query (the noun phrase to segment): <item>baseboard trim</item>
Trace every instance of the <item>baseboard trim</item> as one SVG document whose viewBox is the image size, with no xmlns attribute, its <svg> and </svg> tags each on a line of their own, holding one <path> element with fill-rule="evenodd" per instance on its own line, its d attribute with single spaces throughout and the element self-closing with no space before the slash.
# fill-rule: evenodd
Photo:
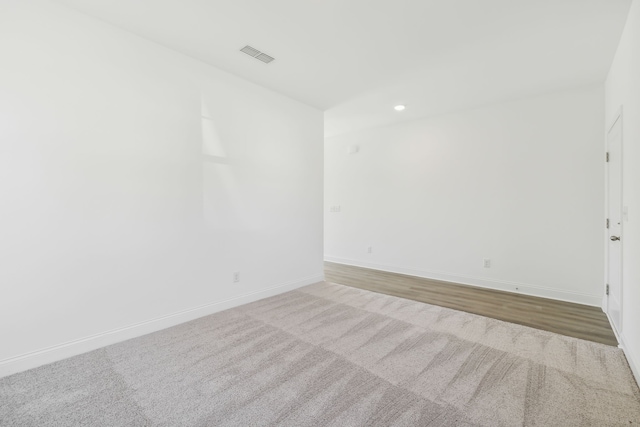
<svg viewBox="0 0 640 427">
<path fill-rule="evenodd" d="M 449 273 L 428 271 L 409 268 L 374 263 L 325 255 L 325 261 L 347 265 L 373 269 L 388 272 L 409 275 L 429 279 L 455 283 L 533 296 L 552 299 L 597 307 L 601 307 L 602 303 L 601 296 L 559 290 L 541 286 L 515 282 L 482 278 Z"/>
<path fill-rule="evenodd" d="M 209 303 L 124 327 L 115 329 L 9 358 L 0 361 L 0 378 L 61 360 L 120 342 L 164 329 L 221 311 L 289 291 L 324 280 L 324 275 L 316 275 L 289 282 L 279 284 L 257 291 L 244 294 L 231 298 Z"/>
<path fill-rule="evenodd" d="M 603 304 L 602 309 L 606 316 L 610 326 L 619 344 L 618 347 L 622 349 L 622 338 L 619 334 L 611 318 L 607 309 L 606 299 L 606 295 L 603 299 Z"/>
<path fill-rule="evenodd" d="M 620 344 L 620 348 L 622 348 L 628 363 L 635 378 L 637 384 L 640 386 L 640 359 L 636 357 L 636 356 L 626 344 L 624 337 L 624 334 L 621 334 L 619 338 Z"/>
</svg>

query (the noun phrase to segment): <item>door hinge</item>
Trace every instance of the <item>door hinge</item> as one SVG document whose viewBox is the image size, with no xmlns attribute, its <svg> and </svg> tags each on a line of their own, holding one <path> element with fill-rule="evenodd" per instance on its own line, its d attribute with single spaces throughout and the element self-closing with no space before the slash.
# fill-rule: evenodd
<svg viewBox="0 0 640 427">
<path fill-rule="evenodd" d="M 608 218 L 606 220 L 606 227 L 608 230 L 610 226 L 610 222 Z"/>
<path fill-rule="evenodd" d="M 606 152 L 606 162 L 609 162 L 609 157 L 610 159 L 609 153 L 610 152 Z"/>
<path fill-rule="evenodd" d="M 608 297 L 609 293 L 609 284 L 607 284 L 606 287 L 606 294 Z"/>
</svg>

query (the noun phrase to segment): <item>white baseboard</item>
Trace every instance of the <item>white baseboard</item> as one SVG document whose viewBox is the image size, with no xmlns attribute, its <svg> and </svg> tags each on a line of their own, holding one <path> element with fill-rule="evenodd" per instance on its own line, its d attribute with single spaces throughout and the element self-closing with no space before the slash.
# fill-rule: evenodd
<svg viewBox="0 0 640 427">
<path fill-rule="evenodd" d="M 632 353 L 631 349 L 625 344 L 624 334 L 621 334 L 619 338 L 620 343 L 620 347 L 621 347 L 625 355 L 632 372 L 635 378 L 637 384 L 640 386 L 640 360 L 639 355 Z"/>
<path fill-rule="evenodd" d="M 622 349 L 622 337 L 619 335 L 617 330 L 609 314 L 608 310 L 607 299 L 606 294 L 603 300 L 602 309 L 606 316 L 610 326 L 619 344 L 618 347 Z"/>
<path fill-rule="evenodd" d="M 221 311 L 292 290 L 325 280 L 323 274 L 276 285 L 257 291 L 224 300 L 213 302 L 146 321 L 53 346 L 6 359 L 0 361 L 0 378 L 57 361 L 120 342 L 164 329 Z"/>
<path fill-rule="evenodd" d="M 599 295 L 593 295 L 576 292 L 567 291 L 535 285 L 508 281 L 475 277 L 449 273 L 427 271 L 409 268 L 385 265 L 362 261 L 329 256 L 325 255 L 325 261 L 401 274 L 436 280 L 444 281 L 497 290 L 546 298 L 587 305 L 601 307 L 603 298 Z"/>
</svg>

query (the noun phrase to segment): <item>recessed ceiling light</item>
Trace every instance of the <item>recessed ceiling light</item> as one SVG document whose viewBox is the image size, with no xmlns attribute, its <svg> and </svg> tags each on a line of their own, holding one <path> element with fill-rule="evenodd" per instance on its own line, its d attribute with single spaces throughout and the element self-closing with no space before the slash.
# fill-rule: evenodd
<svg viewBox="0 0 640 427">
<path fill-rule="evenodd" d="M 405 109 L 405 105 L 397 105 L 393 108 L 397 111 L 403 111 Z"/>
</svg>

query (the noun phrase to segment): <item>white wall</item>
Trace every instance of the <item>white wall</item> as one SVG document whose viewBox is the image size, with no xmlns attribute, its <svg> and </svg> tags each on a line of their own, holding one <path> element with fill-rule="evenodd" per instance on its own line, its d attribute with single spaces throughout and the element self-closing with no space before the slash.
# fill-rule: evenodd
<svg viewBox="0 0 640 427">
<path fill-rule="evenodd" d="M 623 235 L 621 240 L 623 261 L 622 293 L 623 297 L 622 316 L 622 331 L 621 335 L 622 345 L 638 381 L 640 382 L 640 302 L 640 132 L 640 2 L 635 0 L 632 4 L 624 31 L 613 63 L 606 81 L 606 108 L 607 126 L 611 125 L 615 115 L 622 105 L 623 113 L 623 205 L 628 207 L 628 219 L 623 222 Z"/>
<path fill-rule="evenodd" d="M 604 160 L 604 96 L 602 84 L 452 114 L 342 135 L 325 140 L 325 259 L 343 263 L 595 305 L 601 304 L 603 294 Z M 346 154 L 350 145 L 359 146 L 358 154 Z M 491 259 L 491 268 L 483 268 L 483 258 Z M 331 206 L 341 206 L 340 213 L 331 213 Z"/>
<path fill-rule="evenodd" d="M 0 308 L 0 376 L 198 317 L 221 309 L 322 280 L 322 208 L 323 118 L 321 112 L 76 12 L 45 1 L 0 2 Z M 240 271 L 240 283 L 233 283 L 234 271 Z"/>
</svg>

